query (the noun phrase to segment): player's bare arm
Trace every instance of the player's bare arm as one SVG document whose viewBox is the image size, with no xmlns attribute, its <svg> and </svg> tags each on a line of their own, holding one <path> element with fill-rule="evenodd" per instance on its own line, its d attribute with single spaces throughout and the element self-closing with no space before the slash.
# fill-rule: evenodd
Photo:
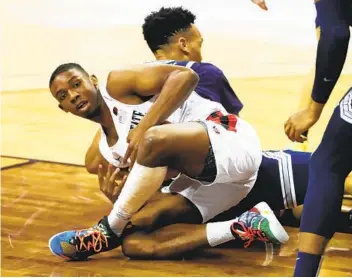
<svg viewBox="0 0 352 278">
<path fill-rule="evenodd" d="M 97 174 L 98 172 L 98 166 L 101 164 L 106 171 L 108 163 L 101 154 L 99 150 L 99 143 L 101 136 L 101 130 L 99 129 L 96 134 L 89 148 L 86 153 L 85 158 L 85 166 L 88 172 L 92 174 Z"/>
<path fill-rule="evenodd" d="M 126 101 L 135 95 L 144 97 L 159 94 L 157 99 L 146 116 L 141 121 L 135 129 L 133 129 L 128 137 L 129 147 L 124 157 L 125 161 L 131 157 L 132 166 L 136 158 L 139 141 L 143 135 L 149 128 L 162 123 L 184 102 L 195 88 L 199 80 L 198 75 L 192 70 L 184 67 L 169 65 L 142 65 L 130 69 L 119 71 L 114 71 L 110 73 L 108 78 L 107 89 L 111 96 L 122 102 Z"/>
<path fill-rule="evenodd" d="M 109 74 L 107 86 L 107 90 L 111 96 L 122 102 L 127 98 L 136 95 L 144 97 L 148 96 L 152 96 L 160 93 L 159 97 L 147 115 L 142 120 L 139 125 L 147 125 L 150 127 L 164 122 L 181 104 L 189 96 L 196 86 L 199 79 L 197 74 L 191 69 L 179 66 L 169 65 L 141 65 L 125 70 L 117 71 L 113 71 Z"/>
</svg>

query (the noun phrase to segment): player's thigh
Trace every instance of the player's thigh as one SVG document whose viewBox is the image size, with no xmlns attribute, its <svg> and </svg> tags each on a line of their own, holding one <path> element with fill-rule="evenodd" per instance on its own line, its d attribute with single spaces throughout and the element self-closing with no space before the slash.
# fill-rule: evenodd
<svg viewBox="0 0 352 278">
<path fill-rule="evenodd" d="M 352 150 L 351 146 L 352 138 L 352 87 L 349 90 L 341 100 L 339 104 L 335 109 L 329 121 L 320 144 L 315 152 L 312 154 L 311 167 L 319 171 L 327 171 L 332 172 L 344 178 L 345 179 L 352 169 Z"/>
<path fill-rule="evenodd" d="M 204 169 L 204 163 L 209 152 L 210 143 L 207 131 L 203 125 L 197 122 L 190 122 L 184 123 L 163 125 L 155 127 L 149 130 L 145 137 L 146 143 L 145 142 L 146 147 L 140 150 L 143 152 L 154 152 L 153 156 L 158 157 L 165 161 L 168 166 L 174 168 L 191 176 L 197 176 Z M 143 150 L 145 149 L 151 149 L 149 150 Z"/>
</svg>

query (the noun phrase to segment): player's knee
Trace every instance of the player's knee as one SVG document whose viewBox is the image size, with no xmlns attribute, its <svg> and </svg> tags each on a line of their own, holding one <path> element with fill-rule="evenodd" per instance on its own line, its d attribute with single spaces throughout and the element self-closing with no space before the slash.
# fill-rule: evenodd
<svg viewBox="0 0 352 278">
<path fill-rule="evenodd" d="M 331 169 L 331 164 L 329 160 L 325 159 L 324 160 L 325 155 L 320 149 L 316 149 L 318 150 L 312 154 L 309 166 L 310 176 L 315 178 L 313 179 L 325 178 L 325 174 L 329 173 Z M 314 183 L 314 186 L 321 186 L 320 184 Z"/>
<path fill-rule="evenodd" d="M 310 173 L 311 171 L 313 175 L 325 176 L 324 175 L 331 172 L 334 168 L 333 161 L 330 159 L 328 159 L 328 153 L 324 151 L 326 150 L 324 148 L 320 147 L 312 154 L 309 166 L 310 168 Z"/>
<path fill-rule="evenodd" d="M 144 259 L 154 259 L 158 257 L 157 243 L 155 241 L 151 240 L 141 240 L 136 238 L 135 239 L 133 235 L 127 237 L 123 240 L 122 247 L 122 251 L 124 255 L 130 258 L 139 259 L 143 258 Z"/>
<path fill-rule="evenodd" d="M 340 41 L 344 41 L 349 40 L 350 36 L 350 32 L 348 24 L 337 24 L 339 25 L 326 26 L 322 26 L 321 28 L 321 32 L 327 33 L 333 40 Z"/>
<path fill-rule="evenodd" d="M 167 136 L 159 127 L 152 127 L 146 131 L 139 147 L 137 161 L 142 164 L 151 167 L 156 167 L 162 165 L 159 165 L 165 151 Z"/>
<path fill-rule="evenodd" d="M 333 33 L 336 38 L 340 40 L 349 40 L 350 36 L 350 30 L 348 25 L 346 24 L 340 24 L 342 25 L 335 26 L 333 30 Z"/>
</svg>

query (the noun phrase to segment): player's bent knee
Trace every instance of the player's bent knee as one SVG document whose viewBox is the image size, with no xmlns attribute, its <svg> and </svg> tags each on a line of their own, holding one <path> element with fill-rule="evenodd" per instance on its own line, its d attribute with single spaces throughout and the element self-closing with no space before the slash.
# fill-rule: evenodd
<svg viewBox="0 0 352 278">
<path fill-rule="evenodd" d="M 146 166 L 153 167 L 161 166 L 160 161 L 163 157 L 166 151 L 165 148 L 167 139 L 167 135 L 162 131 L 161 131 L 159 127 L 152 127 L 146 131 L 140 144 L 138 150 L 138 154 L 137 161 L 141 164 Z"/>
</svg>

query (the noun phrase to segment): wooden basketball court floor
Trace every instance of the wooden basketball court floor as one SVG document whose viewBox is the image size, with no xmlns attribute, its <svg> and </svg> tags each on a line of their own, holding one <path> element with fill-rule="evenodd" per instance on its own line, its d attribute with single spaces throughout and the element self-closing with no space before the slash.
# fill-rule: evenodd
<svg viewBox="0 0 352 278">
<path fill-rule="evenodd" d="M 291 240 L 283 246 L 275 247 L 258 243 L 245 250 L 238 243 L 234 242 L 218 248 L 210 248 L 190 254 L 186 254 L 182 260 L 145 261 L 128 259 L 123 256 L 120 248 L 94 257 L 90 261 L 78 262 L 66 262 L 52 255 L 47 247 L 48 239 L 54 234 L 65 230 L 89 227 L 109 212 L 112 206 L 99 191 L 96 177 L 87 173 L 83 167 L 84 154 L 97 128 L 96 125 L 63 113 L 57 107 L 46 89 L 26 91 L 2 93 L 2 110 L 1 206 L 1 276 L 8 276 L 292 276 L 298 242 L 297 228 L 287 227 Z M 232 84 L 245 106 L 242 116 L 252 123 L 257 128 L 264 149 L 280 149 L 291 145 L 283 133 L 283 124 L 289 115 L 296 110 L 299 100 L 299 94 L 305 77 L 301 76 L 284 77 L 232 79 Z M 320 276 L 352 276 L 351 260 L 352 256 L 352 234 L 337 233 L 329 244 L 322 267 Z M 315 148 L 332 110 L 341 96 L 351 85 L 352 76 L 343 75 L 319 123 L 311 132 L 310 149 Z"/>
</svg>

